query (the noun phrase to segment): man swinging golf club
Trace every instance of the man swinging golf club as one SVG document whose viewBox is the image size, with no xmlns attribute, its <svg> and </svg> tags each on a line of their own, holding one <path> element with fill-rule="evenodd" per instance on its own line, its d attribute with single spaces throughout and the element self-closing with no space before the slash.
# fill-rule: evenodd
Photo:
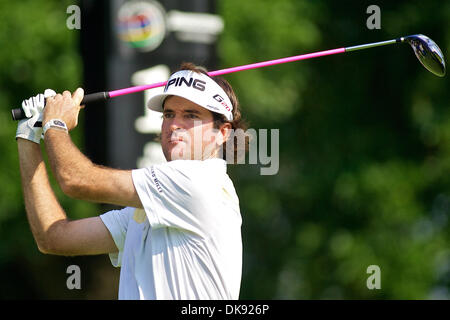
<svg viewBox="0 0 450 320">
<path fill-rule="evenodd" d="M 226 160 L 220 157 L 222 147 L 227 143 L 235 143 L 235 139 L 230 139 L 232 131 L 243 126 L 238 101 L 230 85 L 223 79 L 209 77 L 204 70 L 192 64 L 185 64 L 170 77 L 163 93 L 148 100 L 148 108 L 163 112 L 161 143 L 167 163 L 136 170 L 118 170 L 96 165 L 84 156 L 71 141 L 68 132 L 76 127 L 81 102 L 84 94 L 81 88 L 72 93 L 57 94 L 51 90 L 23 102 L 22 107 L 29 118 L 19 122 L 16 136 L 18 147 L 22 183 L 27 216 L 38 248 L 43 253 L 69 256 L 80 255 L 109 254 L 112 264 L 121 267 L 118 299 L 239 299 L 242 263 L 241 218 L 238 199 L 232 182 L 226 172 Z M 70 221 L 56 198 L 50 185 L 39 145 L 42 133 L 50 166 L 59 185 L 65 194 L 76 199 L 125 206 L 123 210 L 114 210 L 96 217 Z M 42 121 L 43 128 L 34 127 L 35 121 Z"/>
</svg>

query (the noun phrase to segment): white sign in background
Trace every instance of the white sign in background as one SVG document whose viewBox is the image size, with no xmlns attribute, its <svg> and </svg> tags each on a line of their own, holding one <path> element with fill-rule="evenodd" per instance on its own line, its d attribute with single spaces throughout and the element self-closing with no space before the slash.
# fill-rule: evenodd
<svg viewBox="0 0 450 320">
<path fill-rule="evenodd" d="M 155 95 L 163 92 L 164 87 L 160 87 L 144 91 L 144 116 L 137 118 L 135 122 L 135 127 L 136 131 L 142 134 L 159 134 L 161 130 L 162 118 L 162 113 L 151 110 L 145 106 L 148 100 Z M 132 76 L 131 80 L 134 85 L 143 85 L 160 82 L 167 81 L 170 75 L 170 70 L 168 66 L 164 65 L 158 65 L 153 67 L 135 72 Z M 137 159 L 137 164 L 138 168 L 146 167 L 155 164 L 166 162 L 160 143 L 152 141 L 150 141 L 144 145 L 143 156 Z"/>
</svg>

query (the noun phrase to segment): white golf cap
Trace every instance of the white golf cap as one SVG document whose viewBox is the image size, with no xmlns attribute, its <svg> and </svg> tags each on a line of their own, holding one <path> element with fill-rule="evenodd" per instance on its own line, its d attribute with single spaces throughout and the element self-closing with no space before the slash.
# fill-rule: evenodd
<svg viewBox="0 0 450 320">
<path fill-rule="evenodd" d="M 202 73 L 198 73 L 190 70 L 182 70 L 171 75 L 164 89 L 163 93 L 154 96 L 148 100 L 147 105 L 148 108 L 155 111 L 162 112 L 164 100 L 169 96 L 178 96 L 191 101 L 211 111 L 224 115 L 228 121 L 232 121 L 233 119 L 232 110 L 233 106 L 228 96 L 222 88 L 212 79 L 208 76 Z"/>
</svg>

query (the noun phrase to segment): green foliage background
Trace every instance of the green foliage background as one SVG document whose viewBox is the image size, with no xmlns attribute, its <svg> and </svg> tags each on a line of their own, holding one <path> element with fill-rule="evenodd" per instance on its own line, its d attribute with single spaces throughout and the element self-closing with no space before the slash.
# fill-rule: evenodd
<svg viewBox="0 0 450 320">
<path fill-rule="evenodd" d="M 409 46 L 405 44 L 338 55 L 239 73 L 226 76 L 237 92 L 245 116 L 253 128 L 280 129 L 280 169 L 276 176 L 260 176 L 258 166 L 230 166 L 229 170 L 240 198 L 243 218 L 244 262 L 241 298 L 260 299 L 450 299 L 450 287 L 450 109 L 449 76 L 439 78 L 426 71 L 418 62 Z M 117 298 L 118 271 L 110 267 L 107 256 L 70 258 L 46 256 L 38 252 L 27 223 L 23 203 L 14 134 L 16 124 L 10 120 L 9 110 L 25 98 L 49 88 L 61 91 L 82 86 L 81 59 L 78 48 L 79 33 L 66 28 L 66 9 L 73 1 L 44 0 L 0 1 L 0 171 L 0 299 L 29 298 L 80 299 Z M 448 58 L 450 50 L 450 3 L 443 1 L 380 1 L 376 3 L 381 9 L 381 30 L 369 30 L 366 25 L 368 2 L 285 0 L 218 0 L 218 13 L 224 18 L 226 27 L 218 43 L 221 68 L 329 49 L 390 39 L 420 32 L 434 39 Z M 100 214 L 101 210 L 95 205 L 69 199 L 53 184 L 64 207 L 73 219 Z M 65 268 L 71 264 L 79 264 L 83 272 L 82 290 L 74 292 L 67 290 Z M 381 290 L 367 290 L 368 265 L 378 265 L 381 269 Z M 74 141 L 82 148 L 83 121 L 74 134 Z"/>
</svg>

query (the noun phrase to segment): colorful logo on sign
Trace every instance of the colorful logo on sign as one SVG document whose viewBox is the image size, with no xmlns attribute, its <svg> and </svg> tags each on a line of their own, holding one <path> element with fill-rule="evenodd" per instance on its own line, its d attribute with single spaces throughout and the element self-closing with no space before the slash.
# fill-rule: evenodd
<svg viewBox="0 0 450 320">
<path fill-rule="evenodd" d="M 154 50 L 161 44 L 165 37 L 166 31 L 165 10 L 157 1 L 131 1 L 126 3 L 118 10 L 118 35 L 121 40 L 131 47 L 146 52 Z"/>
</svg>

